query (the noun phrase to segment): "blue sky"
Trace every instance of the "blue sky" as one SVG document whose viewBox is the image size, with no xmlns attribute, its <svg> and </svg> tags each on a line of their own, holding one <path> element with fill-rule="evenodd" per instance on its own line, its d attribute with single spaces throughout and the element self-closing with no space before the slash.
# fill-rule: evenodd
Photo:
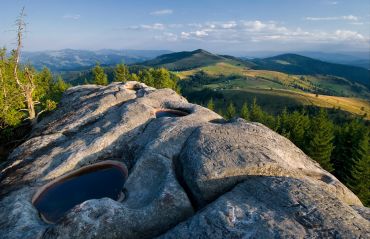
<svg viewBox="0 0 370 239">
<path fill-rule="evenodd" d="M 370 0 L 223 0 L 200 0 L 194 1 L 186 0 L 137 0 L 133 1 L 89 0 L 0 0 L 2 8 L 0 16 L 0 46 L 13 47 L 15 42 L 14 21 L 21 8 L 25 6 L 28 26 L 25 41 L 25 50 L 31 51 L 42 50 L 51 50 L 67 48 L 80 49 L 163 49 L 177 51 L 201 48 L 220 53 L 229 53 L 261 51 L 325 51 L 329 52 L 356 51 L 370 51 Z"/>
</svg>

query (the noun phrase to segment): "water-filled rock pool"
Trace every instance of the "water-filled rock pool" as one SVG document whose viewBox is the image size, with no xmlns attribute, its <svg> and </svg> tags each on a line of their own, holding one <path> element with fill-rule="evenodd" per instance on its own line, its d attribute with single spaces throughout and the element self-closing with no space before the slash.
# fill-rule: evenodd
<svg viewBox="0 0 370 239">
<path fill-rule="evenodd" d="M 39 212 L 44 221 L 51 223 L 55 223 L 71 209 L 75 206 L 89 199 L 97 199 L 107 197 L 119 201 L 124 199 L 123 186 L 127 177 L 127 170 L 124 164 L 114 161 L 106 161 L 104 162 L 95 164 L 80 168 L 52 181 L 37 191 L 32 200 L 33 204 Z"/>
<path fill-rule="evenodd" d="M 159 109 L 158 111 L 157 109 L 155 113 L 156 117 L 156 118 L 167 117 L 182 117 L 187 115 L 190 113 L 181 110 L 167 109 Z"/>
</svg>

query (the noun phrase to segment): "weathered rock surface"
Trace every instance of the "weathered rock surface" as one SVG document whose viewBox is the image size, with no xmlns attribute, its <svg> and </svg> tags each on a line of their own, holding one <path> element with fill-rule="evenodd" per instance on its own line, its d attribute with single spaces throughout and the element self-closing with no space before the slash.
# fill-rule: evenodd
<svg viewBox="0 0 370 239">
<path fill-rule="evenodd" d="M 160 237 L 161 238 L 275 238 L 357 238 L 370 237 L 369 223 L 366 219 L 362 218 L 349 206 L 318 186 L 305 180 L 282 177 L 268 177 L 252 176 L 238 185 L 231 191 L 225 194 L 209 205 L 205 209 Z"/>
<path fill-rule="evenodd" d="M 249 123 L 240 119 L 222 123 L 220 115 L 200 106 L 188 103 L 185 99 L 169 89 L 157 90 L 135 82 L 115 83 L 105 87 L 92 85 L 73 87 L 65 93 L 59 108 L 36 125 L 30 139 L 13 151 L 7 163 L 0 170 L 0 238 L 152 238 L 158 236 L 166 238 L 338 238 L 370 238 L 369 209 L 364 207 L 356 196 L 332 175 L 324 170 L 288 140 L 258 123 Z M 130 171 L 124 187 L 125 199 L 121 203 L 108 198 L 88 200 L 76 206 L 55 225 L 47 224 L 41 220 L 31 201 L 38 188 L 56 178 L 78 168 L 106 160 L 116 160 L 125 163 Z M 174 109 L 186 112 L 188 116 L 156 118 L 156 110 L 161 108 Z"/>
<path fill-rule="evenodd" d="M 246 177 L 252 175 L 277 176 L 281 176 L 301 178 L 306 178 L 313 181 L 330 191 L 338 197 L 349 204 L 361 204 L 358 198 L 332 175 L 325 171 L 315 162 L 314 162 L 292 143 L 290 141 L 269 129 L 261 124 L 255 123 L 246 123 L 244 120 L 240 119 L 233 122 L 219 125 L 209 124 L 197 128 L 189 138 L 181 154 L 180 159 L 183 170 L 182 174 L 192 193 L 198 203 L 204 205 L 232 187 Z"/>
</svg>

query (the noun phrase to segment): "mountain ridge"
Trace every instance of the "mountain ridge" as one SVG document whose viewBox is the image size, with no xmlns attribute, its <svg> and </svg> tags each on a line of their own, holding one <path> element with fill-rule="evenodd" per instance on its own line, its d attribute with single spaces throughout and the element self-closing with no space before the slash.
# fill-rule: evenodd
<svg viewBox="0 0 370 239">
<path fill-rule="evenodd" d="M 217 55 L 201 49 L 193 51 L 185 51 L 166 54 L 145 62 L 140 63 L 140 64 L 153 67 L 164 67 L 170 70 L 179 71 L 190 70 L 196 68 L 212 65 L 224 62 L 257 70 L 268 70 L 281 72 L 289 74 L 302 75 L 324 75 L 340 77 L 344 78 L 353 82 L 356 82 L 370 87 L 370 71 L 364 68 L 355 66 L 327 62 L 293 53 L 287 53 L 265 58 L 251 59 L 248 60 L 226 55 Z"/>
<path fill-rule="evenodd" d="M 21 59 L 23 63 L 31 63 L 35 68 L 39 70 L 46 66 L 53 71 L 56 72 L 87 69 L 92 67 L 98 62 L 103 65 L 114 65 L 120 63 L 130 64 L 145 61 L 170 52 L 166 50 L 122 50 L 102 49 L 94 51 L 88 50 L 63 49 L 59 50 L 38 51 L 32 52 L 24 52 Z"/>
<path fill-rule="evenodd" d="M 184 51 L 166 54 L 155 58 L 151 60 L 140 63 L 143 65 L 155 67 L 164 67 L 170 70 L 177 71 L 186 70 L 190 69 L 209 65 L 218 63 L 224 61 L 230 61 L 230 59 L 220 55 L 214 54 L 202 49 L 198 49 L 193 51 Z"/>
<path fill-rule="evenodd" d="M 310 75 L 330 75 L 342 77 L 352 81 L 360 83 L 370 87 L 370 71 L 364 68 L 360 67 L 341 64 L 335 63 L 331 63 L 300 55 L 292 53 L 288 53 L 261 59 L 257 59 L 251 60 L 257 65 L 254 69 L 268 70 L 272 70 L 282 72 L 289 74 Z"/>
</svg>

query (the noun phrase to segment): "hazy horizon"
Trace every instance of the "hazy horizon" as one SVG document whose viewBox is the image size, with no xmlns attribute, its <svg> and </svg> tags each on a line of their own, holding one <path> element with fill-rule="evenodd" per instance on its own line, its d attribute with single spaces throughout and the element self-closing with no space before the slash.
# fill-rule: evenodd
<svg viewBox="0 0 370 239">
<path fill-rule="evenodd" d="M 6 10 L 2 14 L 0 24 L 0 46 L 5 46 L 10 49 L 14 47 L 15 37 L 14 22 L 20 10 L 24 5 L 27 15 L 26 20 L 28 24 L 24 45 L 24 51 L 38 51 L 67 49 L 90 50 L 112 49 L 117 50 L 154 50 L 189 51 L 201 48 L 211 52 L 226 54 L 239 55 L 257 52 L 299 52 L 303 51 L 335 53 L 362 52 L 370 52 L 370 2 L 358 0 L 349 2 L 329 0 L 303 1 L 284 0 L 279 2 L 268 0 L 249 2 L 238 0 L 232 2 L 204 0 L 197 3 L 163 0 L 133 2 L 108 0 L 103 2 L 95 0 L 91 1 L 82 0 L 74 1 L 70 0 L 62 1 L 51 0 L 46 2 L 41 0 L 6 0 L 2 2 Z"/>
<path fill-rule="evenodd" d="M 234 56 L 245 56 L 246 54 L 257 55 L 262 55 L 281 54 L 290 53 L 294 54 L 305 53 L 315 53 L 347 55 L 360 55 L 364 58 L 370 58 L 370 52 L 365 49 L 363 50 L 352 51 L 348 50 L 349 51 L 343 50 L 344 51 L 339 50 L 335 51 L 316 50 L 297 50 L 277 51 L 279 50 L 273 51 L 274 50 L 269 51 L 265 50 L 257 51 L 229 51 L 225 52 L 221 50 L 220 51 L 216 50 L 209 50 L 206 48 L 196 48 L 183 50 L 181 49 L 175 51 L 167 49 L 148 49 L 142 48 L 144 49 L 130 48 L 100 48 L 94 49 L 72 48 L 62 48 L 58 49 L 53 49 L 31 50 L 25 50 L 24 52 L 30 53 L 47 52 L 54 52 L 67 50 L 80 51 L 90 51 L 95 52 L 107 50 L 118 51 L 166 51 L 175 53 L 176 52 L 180 52 L 185 51 L 190 52 L 195 51 L 200 49 L 205 50 L 211 53 L 218 54 L 228 54 Z"/>
</svg>

